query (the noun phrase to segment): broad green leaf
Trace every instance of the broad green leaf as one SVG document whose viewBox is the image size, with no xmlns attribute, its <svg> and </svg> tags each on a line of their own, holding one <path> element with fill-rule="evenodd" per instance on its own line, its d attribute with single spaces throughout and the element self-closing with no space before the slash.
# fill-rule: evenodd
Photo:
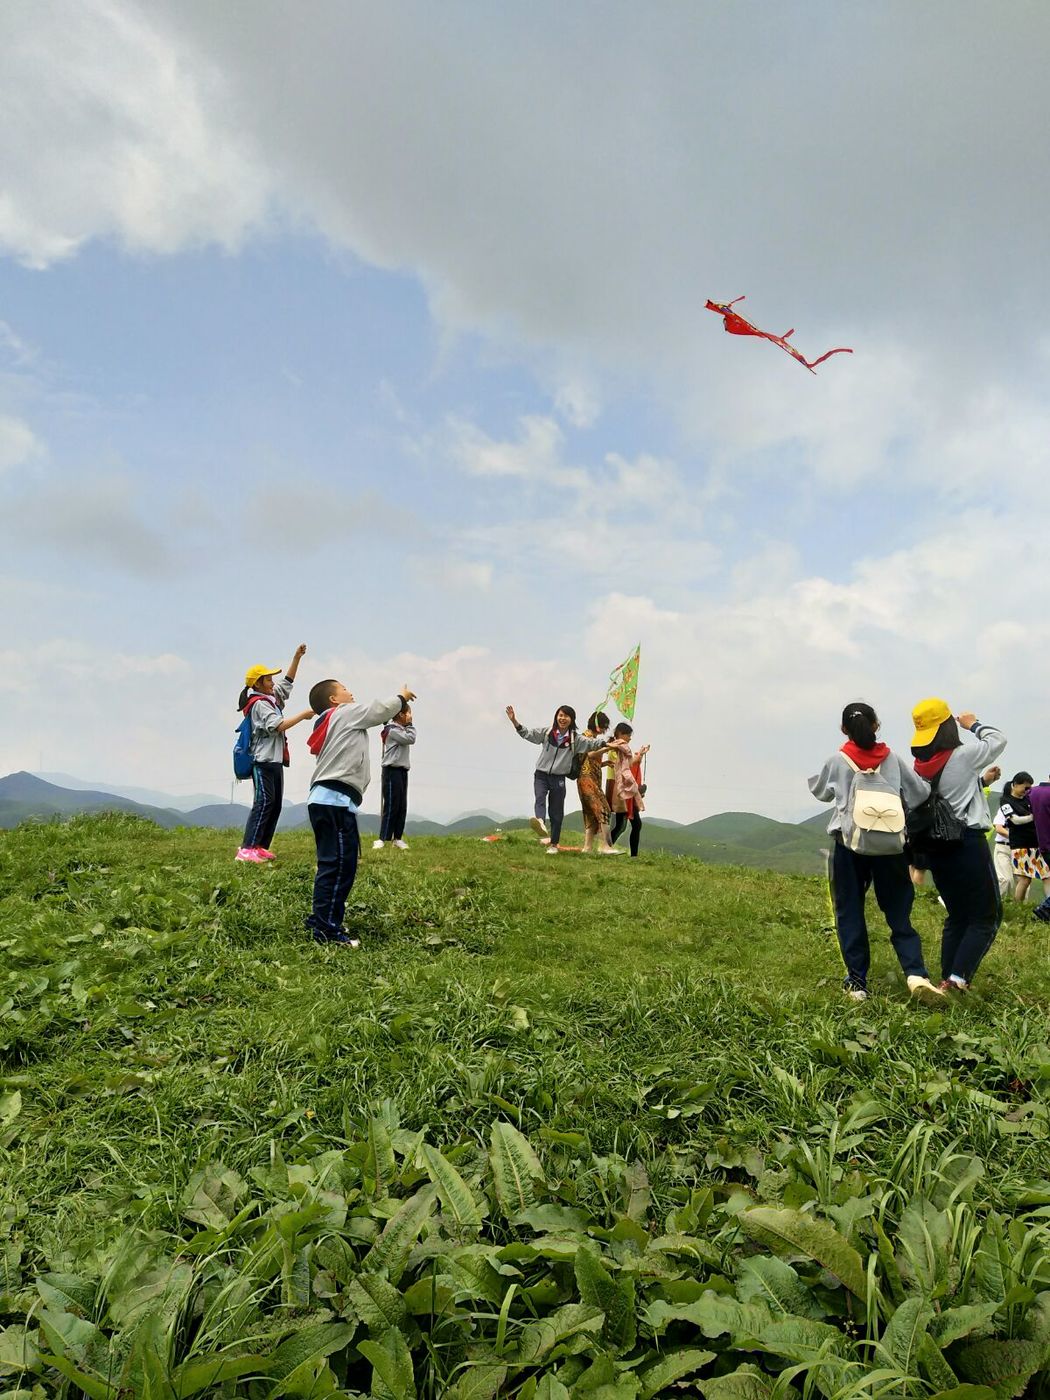
<svg viewBox="0 0 1050 1400">
<path fill-rule="evenodd" d="M 991 1330 L 989 1325 L 998 1309 L 998 1303 L 970 1304 L 949 1308 L 934 1316 L 929 1327 L 930 1334 L 939 1346 L 943 1348 L 976 1332 L 981 1333 Z"/>
<path fill-rule="evenodd" d="M 282 1342 L 273 1353 L 267 1375 L 275 1378 L 276 1382 L 267 1393 L 267 1400 L 278 1400 L 278 1397 L 299 1394 L 304 1380 L 311 1378 L 325 1358 L 349 1345 L 356 1331 L 354 1324 L 336 1323 L 321 1323 L 303 1328 Z"/>
<path fill-rule="evenodd" d="M 928 1333 L 921 1341 L 918 1351 L 919 1368 L 931 1386 L 942 1389 L 953 1389 L 958 1383 L 958 1378 L 944 1356 L 940 1348 Z"/>
<path fill-rule="evenodd" d="M 20 1323 L 0 1329 L 0 1377 L 7 1376 L 34 1369 L 39 1357 L 36 1345 L 37 1334 L 35 1330 L 30 1332 Z"/>
<path fill-rule="evenodd" d="M 535 1400 L 569 1400 L 569 1392 L 566 1386 L 551 1373 L 547 1371 L 540 1379 L 536 1387 Z"/>
<path fill-rule="evenodd" d="M 902 1278 L 926 1296 L 934 1296 L 942 1279 L 946 1277 L 949 1258 L 951 1254 L 949 1242 L 950 1224 L 946 1213 L 939 1211 L 927 1198 L 915 1197 L 902 1213 L 897 1232 L 897 1258 Z"/>
<path fill-rule="evenodd" d="M 550 1203 L 545 1203 L 518 1213 L 514 1218 L 514 1224 L 525 1223 L 538 1233 L 558 1233 L 568 1234 L 584 1232 L 593 1219 L 589 1212 L 577 1208 Z"/>
<path fill-rule="evenodd" d="M 36 1288 L 44 1304 L 57 1312 L 66 1311 L 78 1316 L 94 1313 L 97 1297 L 97 1284 L 76 1276 L 58 1273 L 46 1273 L 36 1279 Z"/>
<path fill-rule="evenodd" d="M 966 1379 L 978 1385 L 990 1386 L 999 1400 L 1013 1400 L 1022 1395 L 1033 1375 L 1045 1366 L 1050 1358 L 1047 1347 L 1040 1343 L 1027 1341 L 990 1339 L 970 1344 L 958 1352 L 956 1369 Z"/>
<path fill-rule="evenodd" d="M 257 1354 L 226 1356 L 220 1354 L 212 1357 L 194 1358 L 183 1362 L 172 1372 L 172 1380 L 179 1400 L 188 1400 L 204 1391 L 247 1376 L 265 1377 L 273 1358 Z"/>
<path fill-rule="evenodd" d="M 789 1360 L 797 1362 L 809 1361 L 819 1356 L 848 1356 L 851 1350 L 849 1341 L 839 1329 L 827 1323 L 805 1318 L 790 1317 L 774 1319 L 763 1328 L 757 1340 L 762 1349 Z"/>
<path fill-rule="evenodd" d="M 883 1351 L 896 1365 L 904 1376 L 912 1376 L 916 1374 L 918 1352 L 924 1337 L 928 1335 L 929 1324 L 933 1316 L 933 1309 L 921 1298 L 912 1297 L 905 1300 L 895 1311 L 884 1329 L 880 1344 Z"/>
<path fill-rule="evenodd" d="M 536 1183 L 544 1184 L 542 1167 L 532 1147 L 516 1127 L 506 1122 L 498 1121 L 491 1125 L 489 1158 L 495 1192 L 500 1205 L 508 1216 L 515 1216 L 531 1208 L 537 1201 Z"/>
<path fill-rule="evenodd" d="M 506 1365 L 491 1363 L 472 1364 L 460 1372 L 454 1384 L 442 1391 L 442 1400 L 493 1400 L 505 1381 L 508 1369 Z"/>
<path fill-rule="evenodd" d="M 743 1303 L 708 1289 L 693 1303 L 672 1305 L 658 1299 L 649 1305 L 644 1314 L 646 1322 L 657 1333 L 662 1332 L 671 1321 L 684 1321 L 692 1323 L 707 1337 L 712 1338 L 728 1334 L 737 1346 L 743 1341 L 756 1339 L 772 1321 L 769 1309 L 760 1302 Z"/>
<path fill-rule="evenodd" d="M 362 1270 L 376 1272 L 385 1269 L 392 1283 L 398 1283 L 405 1269 L 409 1255 L 433 1207 L 437 1189 L 428 1185 L 406 1199 L 384 1228 L 381 1234 L 362 1262 Z"/>
<path fill-rule="evenodd" d="M 719 1377 L 701 1379 L 696 1384 L 706 1400 L 769 1400 L 772 1395 L 772 1378 L 755 1366 L 746 1363 L 735 1371 Z"/>
<path fill-rule="evenodd" d="M 737 1217 L 739 1224 L 751 1237 L 777 1252 L 800 1254 L 812 1259 L 837 1278 L 852 1293 L 859 1298 L 865 1298 L 867 1291 L 866 1275 L 860 1254 L 829 1224 L 799 1210 L 757 1207 L 744 1211 Z"/>
<path fill-rule="evenodd" d="M 504 1286 L 496 1267 L 488 1257 L 488 1253 L 498 1253 L 492 1247 L 488 1247 L 470 1246 L 455 1251 L 445 1256 L 445 1264 L 458 1285 L 461 1295 L 472 1298 L 481 1298 L 497 1308 L 503 1298 Z"/>
<path fill-rule="evenodd" d="M 690 1375 L 717 1357 L 715 1352 L 684 1348 L 663 1354 L 656 1362 L 639 1373 L 641 1400 L 651 1400 L 667 1387 L 686 1376 Z"/>
<path fill-rule="evenodd" d="M 602 1311 L 605 1315 L 603 1334 L 609 1344 L 619 1351 L 628 1351 L 633 1347 L 636 1339 L 635 1286 L 633 1278 L 625 1277 L 614 1278 L 602 1261 L 597 1251 L 592 1246 L 582 1245 L 577 1251 L 575 1257 L 575 1276 L 582 1301 Z"/>
<path fill-rule="evenodd" d="M 434 1147 L 424 1143 L 421 1150 L 425 1167 L 430 1178 L 436 1187 L 443 1205 L 459 1224 L 479 1228 L 482 1221 L 481 1209 L 469 1187 L 454 1166 Z"/>
<path fill-rule="evenodd" d="M 372 1118 L 370 1122 L 366 1157 L 363 1166 L 363 1175 L 373 1183 L 373 1193 L 376 1198 L 383 1198 L 389 1194 L 397 1179 L 397 1170 L 390 1130 L 382 1118 Z"/>
<path fill-rule="evenodd" d="M 618 1369 L 610 1355 L 605 1354 L 597 1356 L 571 1387 L 570 1394 L 583 1400 L 635 1400 L 639 1393 L 640 1383 L 637 1375 Z"/>
<path fill-rule="evenodd" d="M 42 1361 L 48 1366 L 57 1370 L 68 1379 L 74 1382 L 90 1400 L 117 1400 L 118 1390 L 101 1379 L 80 1369 L 67 1356 L 56 1354 L 42 1357 Z"/>
<path fill-rule="evenodd" d="M 67 1357 L 76 1362 L 82 1361 L 90 1348 L 104 1342 L 103 1335 L 95 1325 L 85 1319 L 76 1317 L 70 1313 L 50 1308 L 44 1308 L 39 1315 L 42 1332 L 50 1349 L 58 1355 Z"/>
<path fill-rule="evenodd" d="M 399 1329 L 391 1328 L 377 1340 L 361 1342 L 358 1347 L 359 1352 L 374 1366 L 371 1393 L 375 1400 L 415 1400 L 416 1394 L 412 1362 L 405 1338 Z"/>
<path fill-rule="evenodd" d="M 347 1295 L 357 1315 L 372 1334 L 381 1334 L 404 1323 L 407 1313 L 405 1301 L 401 1293 L 384 1277 L 376 1273 L 362 1272 L 357 1277 L 349 1279 L 345 1286 Z"/>
<path fill-rule="evenodd" d="M 20 1091 L 16 1089 L 12 1092 L 0 1093 L 0 1128 L 4 1128 L 12 1124 L 22 1111 L 22 1097 Z"/>
<path fill-rule="evenodd" d="M 517 1360 L 522 1364 L 533 1365 L 538 1363 L 556 1347 L 569 1338 L 581 1332 L 596 1334 L 601 1330 L 604 1320 L 604 1315 L 601 1310 L 584 1303 L 568 1304 L 524 1327 L 520 1335 Z"/>
<path fill-rule="evenodd" d="M 782 1314 L 819 1319 L 826 1315 L 826 1311 L 815 1296 L 803 1283 L 793 1267 L 775 1256 L 757 1256 L 742 1260 L 738 1268 L 737 1295 L 742 1303 L 757 1300 L 766 1303 L 774 1314 Z"/>
<path fill-rule="evenodd" d="M 182 1214 L 185 1218 L 211 1229 L 221 1230 L 228 1226 L 237 1212 L 237 1202 L 247 1191 L 246 1184 L 236 1172 L 214 1160 L 191 1176 L 185 1188 L 180 1202 Z"/>
</svg>

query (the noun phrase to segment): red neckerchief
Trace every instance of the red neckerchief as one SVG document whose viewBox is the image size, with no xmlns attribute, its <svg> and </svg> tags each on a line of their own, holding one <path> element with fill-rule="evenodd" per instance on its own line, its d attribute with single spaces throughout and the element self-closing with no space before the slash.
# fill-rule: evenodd
<svg viewBox="0 0 1050 1400">
<path fill-rule="evenodd" d="M 572 731 L 562 731 L 552 728 L 548 736 L 549 741 L 556 747 L 562 747 L 569 746 L 571 742 Z"/>
<path fill-rule="evenodd" d="M 861 770 L 870 771 L 878 767 L 890 754 L 890 748 L 884 743 L 878 742 L 868 749 L 861 748 L 852 741 L 847 741 L 840 750 Z"/>
<path fill-rule="evenodd" d="M 319 755 L 327 737 L 330 722 L 338 707 L 334 705 L 317 718 L 307 742 L 308 749 L 315 757 Z"/>
<path fill-rule="evenodd" d="M 272 704 L 278 711 L 283 713 L 283 708 L 274 695 L 257 692 L 250 695 L 242 713 L 248 717 L 252 708 L 259 700 L 265 700 Z M 290 766 L 290 750 L 286 733 L 281 735 L 282 741 L 282 762 L 285 767 Z"/>
<path fill-rule="evenodd" d="M 928 781 L 940 773 L 948 761 L 955 749 L 940 750 L 930 758 L 925 760 L 919 759 L 914 759 L 914 769 L 918 775 Z"/>
</svg>

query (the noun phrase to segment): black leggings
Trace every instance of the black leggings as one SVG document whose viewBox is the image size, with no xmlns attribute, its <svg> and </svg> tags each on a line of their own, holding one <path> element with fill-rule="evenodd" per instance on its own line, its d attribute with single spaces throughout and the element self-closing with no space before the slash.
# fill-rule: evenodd
<svg viewBox="0 0 1050 1400">
<path fill-rule="evenodd" d="M 640 814 L 636 813 L 630 820 L 631 831 L 629 840 L 630 854 L 633 858 L 638 856 L 640 837 L 643 823 Z M 610 835 L 611 843 L 615 843 L 627 825 L 628 819 L 626 812 L 617 812 L 615 818 Z"/>
</svg>

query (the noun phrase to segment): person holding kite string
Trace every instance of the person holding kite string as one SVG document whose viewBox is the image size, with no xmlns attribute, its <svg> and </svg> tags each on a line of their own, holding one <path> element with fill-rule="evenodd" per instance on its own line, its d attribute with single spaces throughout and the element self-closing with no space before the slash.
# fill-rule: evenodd
<svg viewBox="0 0 1050 1400">
<path fill-rule="evenodd" d="M 629 820 L 631 828 L 629 843 L 631 857 L 637 859 L 642 825 L 641 813 L 645 810 L 641 763 L 651 746 L 645 745 L 633 753 L 630 744 L 633 734 L 633 727 L 624 721 L 615 727 L 610 750 L 613 761 L 612 775 L 610 780 L 611 806 L 616 815 L 610 839 L 615 843 Z"/>
<path fill-rule="evenodd" d="M 577 731 L 575 709 L 568 705 L 559 705 L 550 728 L 528 728 L 518 722 L 513 705 L 507 705 L 505 713 L 520 737 L 541 747 L 534 775 L 534 815 L 530 820 L 531 828 L 543 838 L 548 838 L 547 815 L 550 821 L 547 855 L 557 855 L 564 816 L 566 777 L 578 777 L 582 760 L 585 755 L 605 747 L 604 737 L 586 738 Z"/>
</svg>

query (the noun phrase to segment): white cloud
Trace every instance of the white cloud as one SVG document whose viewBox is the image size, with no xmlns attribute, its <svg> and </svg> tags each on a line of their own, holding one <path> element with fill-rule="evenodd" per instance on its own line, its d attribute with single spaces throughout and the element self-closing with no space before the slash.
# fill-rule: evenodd
<svg viewBox="0 0 1050 1400">
<path fill-rule="evenodd" d="M 72 480 L 53 477 L 8 497 L 0 522 L 0 531 L 7 535 L 9 549 L 15 544 L 22 549 L 42 549 L 146 578 L 162 576 L 185 564 L 185 541 L 177 541 L 153 523 L 156 516 L 156 499 L 149 506 L 141 502 L 141 486 L 127 473 L 111 472 Z"/>
<path fill-rule="evenodd" d="M 0 472 L 22 465 L 34 458 L 41 457 L 43 453 L 43 446 L 31 428 L 22 420 L 6 415 L 0 414 Z"/>
</svg>

